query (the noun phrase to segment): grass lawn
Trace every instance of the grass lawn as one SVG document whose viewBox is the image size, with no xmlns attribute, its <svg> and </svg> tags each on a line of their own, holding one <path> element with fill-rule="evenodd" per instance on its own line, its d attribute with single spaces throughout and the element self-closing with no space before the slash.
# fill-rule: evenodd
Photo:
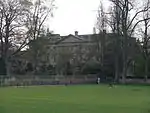
<svg viewBox="0 0 150 113">
<path fill-rule="evenodd" d="M 118 86 L 111 88 L 110 88 L 106 85 L 77 85 L 75 86 L 36 86 L 21 88 L 12 87 L 6 88 L 0 88 L 0 113 L 150 113 L 150 86 Z"/>
</svg>

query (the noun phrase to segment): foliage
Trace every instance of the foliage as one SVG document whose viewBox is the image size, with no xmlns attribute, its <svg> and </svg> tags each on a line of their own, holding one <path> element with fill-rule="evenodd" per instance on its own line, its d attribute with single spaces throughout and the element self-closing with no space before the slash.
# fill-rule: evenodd
<svg viewBox="0 0 150 113">
<path fill-rule="evenodd" d="M 142 75 L 142 78 L 144 74 L 145 64 L 144 66 L 145 61 L 143 57 L 144 56 L 139 55 L 135 60 L 135 74 L 136 76 L 140 76 L 141 77 Z"/>
<path fill-rule="evenodd" d="M 4 60 L 1 58 L 0 59 L 0 75 L 6 75 L 6 71 L 5 64 Z"/>
<path fill-rule="evenodd" d="M 26 55 L 27 53 L 28 58 L 27 56 L 27 62 L 28 60 L 31 64 L 32 62 L 33 70 L 34 71 L 38 71 L 37 69 L 40 68 L 42 68 L 38 70 L 41 71 L 39 70 L 43 71 L 41 69 L 48 65 L 49 65 L 49 51 L 48 46 L 50 42 L 51 41 L 47 38 L 49 37 L 46 37 L 42 35 L 36 39 L 32 40 L 30 44 L 29 45 L 29 50 L 28 48 Z"/>
<path fill-rule="evenodd" d="M 144 78 L 145 74 L 145 60 L 143 56 L 144 55 L 138 55 L 135 59 L 135 67 L 134 72 L 135 70 L 135 76 Z M 148 69 L 149 71 L 150 69 L 150 59 L 148 59 Z M 150 76 L 150 72 L 148 71 L 148 75 L 146 76 Z"/>
<path fill-rule="evenodd" d="M 89 62 L 82 68 L 81 73 L 84 74 L 96 74 L 100 72 L 101 70 L 101 65 L 99 63 L 90 61 L 91 62 Z"/>
</svg>

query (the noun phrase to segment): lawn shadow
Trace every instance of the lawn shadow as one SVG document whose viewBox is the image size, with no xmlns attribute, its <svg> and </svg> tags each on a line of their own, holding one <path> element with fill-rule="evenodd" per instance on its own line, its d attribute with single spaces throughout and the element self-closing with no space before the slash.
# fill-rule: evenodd
<svg viewBox="0 0 150 113">
<path fill-rule="evenodd" d="M 138 92 L 142 90 L 140 89 L 132 89 L 132 91 Z"/>
</svg>

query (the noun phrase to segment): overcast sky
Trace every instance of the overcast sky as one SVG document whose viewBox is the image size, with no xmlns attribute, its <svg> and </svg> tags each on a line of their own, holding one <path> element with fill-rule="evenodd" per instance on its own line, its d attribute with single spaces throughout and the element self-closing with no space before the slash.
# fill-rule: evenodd
<svg viewBox="0 0 150 113">
<path fill-rule="evenodd" d="M 96 22 L 96 14 L 97 14 L 96 10 L 97 10 L 100 3 L 100 0 L 56 0 L 56 5 L 58 8 L 54 13 L 54 18 L 50 19 L 49 23 L 50 29 L 54 31 L 54 33 L 60 34 L 61 35 L 65 35 L 74 34 L 74 31 L 79 31 L 79 34 L 88 34 L 93 33 L 93 29 L 94 25 Z M 109 4 L 108 4 L 107 0 L 103 0 L 104 2 L 105 7 L 108 7 Z"/>
</svg>

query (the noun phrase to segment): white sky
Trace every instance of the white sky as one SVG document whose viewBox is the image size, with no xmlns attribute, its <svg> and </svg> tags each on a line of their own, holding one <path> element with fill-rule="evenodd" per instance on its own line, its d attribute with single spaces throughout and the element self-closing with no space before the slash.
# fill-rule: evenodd
<svg viewBox="0 0 150 113">
<path fill-rule="evenodd" d="M 78 31 L 80 35 L 81 34 L 88 34 L 93 33 L 93 29 L 94 25 L 96 22 L 96 14 L 97 14 L 96 10 L 97 10 L 100 3 L 100 0 L 56 0 L 56 5 L 58 8 L 54 13 L 54 18 L 53 18 L 48 22 L 50 27 L 50 30 L 53 30 L 55 34 L 65 35 L 74 34 L 74 31 Z M 104 2 L 105 7 L 108 7 L 109 4 L 108 4 L 107 0 L 103 0 Z"/>
</svg>

